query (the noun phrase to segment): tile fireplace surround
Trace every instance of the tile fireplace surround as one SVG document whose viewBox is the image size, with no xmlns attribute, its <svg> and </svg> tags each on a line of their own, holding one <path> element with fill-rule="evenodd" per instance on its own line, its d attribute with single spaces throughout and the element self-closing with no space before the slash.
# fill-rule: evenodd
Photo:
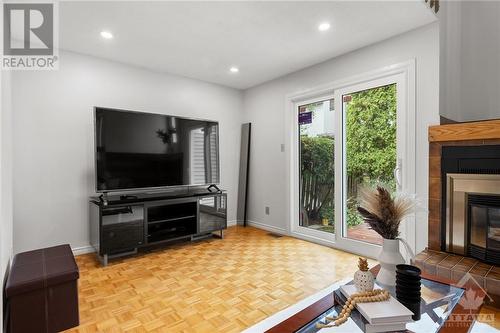
<svg viewBox="0 0 500 333">
<path fill-rule="evenodd" d="M 492 265 L 470 257 L 465 254 L 461 255 L 458 251 L 452 251 L 449 246 L 445 245 L 450 233 L 442 231 L 447 222 L 443 220 L 442 204 L 446 206 L 448 202 L 443 202 L 443 185 L 447 183 L 447 179 L 442 179 L 442 151 L 445 146 L 475 146 L 500 145 L 500 120 L 483 121 L 432 126 L 429 129 L 429 187 L 428 248 L 415 258 L 415 264 L 429 274 L 437 275 L 455 282 L 459 281 L 468 271 L 485 290 L 489 293 L 500 297 L 500 267 Z"/>
</svg>

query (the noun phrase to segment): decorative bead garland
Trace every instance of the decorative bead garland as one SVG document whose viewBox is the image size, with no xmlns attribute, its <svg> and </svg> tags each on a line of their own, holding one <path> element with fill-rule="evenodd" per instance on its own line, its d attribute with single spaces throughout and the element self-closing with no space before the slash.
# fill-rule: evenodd
<svg viewBox="0 0 500 333">
<path fill-rule="evenodd" d="M 352 311 L 357 303 L 376 302 L 381 301 L 385 301 L 389 299 L 390 295 L 388 291 L 383 289 L 376 289 L 376 290 L 353 294 L 347 300 L 340 313 L 337 317 L 326 317 L 325 319 L 329 322 L 333 322 L 333 324 L 316 324 L 316 328 L 325 328 L 337 326 L 341 325 L 347 321 Z"/>
</svg>

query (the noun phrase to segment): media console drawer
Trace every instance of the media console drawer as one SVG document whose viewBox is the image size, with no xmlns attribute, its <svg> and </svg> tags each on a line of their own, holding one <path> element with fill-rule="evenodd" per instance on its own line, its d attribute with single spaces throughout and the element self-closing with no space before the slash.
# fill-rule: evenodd
<svg viewBox="0 0 500 333">
<path fill-rule="evenodd" d="M 123 250 L 134 248 L 144 243 L 144 225 L 143 221 L 135 221 L 137 222 L 117 223 L 118 224 L 103 225 L 102 236 L 102 241 L 103 251 L 112 253 Z"/>
</svg>

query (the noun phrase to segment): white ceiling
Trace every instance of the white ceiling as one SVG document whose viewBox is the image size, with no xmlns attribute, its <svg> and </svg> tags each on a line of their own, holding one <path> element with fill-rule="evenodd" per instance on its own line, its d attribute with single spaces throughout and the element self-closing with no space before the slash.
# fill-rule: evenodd
<svg viewBox="0 0 500 333">
<path fill-rule="evenodd" d="M 60 2 L 60 48 L 148 68 L 156 71 L 167 72 L 233 87 L 243 89 L 298 70 L 429 23 L 435 20 L 435 16 L 422 0 L 397 2 L 393 1 L 273 2 L 162 2 L 156 1 Z M 331 22 L 331 29 L 325 32 L 318 32 L 317 25 L 325 21 Z M 105 40 L 99 36 L 101 30 L 110 30 L 114 35 L 113 39 Z M 240 72 L 236 74 L 228 72 L 231 66 L 239 66 Z"/>
</svg>

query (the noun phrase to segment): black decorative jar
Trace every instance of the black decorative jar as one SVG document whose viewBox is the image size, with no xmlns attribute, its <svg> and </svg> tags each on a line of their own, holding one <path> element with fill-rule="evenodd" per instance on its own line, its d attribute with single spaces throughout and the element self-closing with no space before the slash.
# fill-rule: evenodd
<svg viewBox="0 0 500 333">
<path fill-rule="evenodd" d="M 415 314 L 411 318 L 416 321 L 420 319 L 421 315 L 420 307 L 421 299 L 421 271 L 418 267 L 404 264 L 396 265 L 396 297 L 398 301 L 404 305 Z"/>
</svg>

